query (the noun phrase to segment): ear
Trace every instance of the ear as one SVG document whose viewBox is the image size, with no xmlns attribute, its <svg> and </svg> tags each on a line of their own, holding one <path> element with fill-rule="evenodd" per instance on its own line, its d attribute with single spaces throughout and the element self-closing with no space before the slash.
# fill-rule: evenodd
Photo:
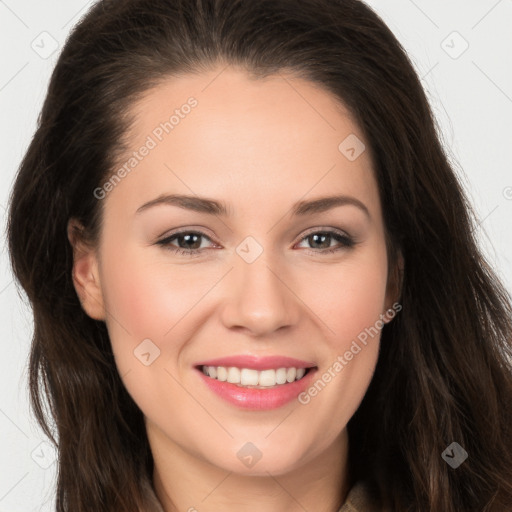
<svg viewBox="0 0 512 512">
<path fill-rule="evenodd" d="M 399 248 L 397 252 L 395 265 L 389 271 L 386 291 L 385 310 L 388 311 L 393 309 L 393 304 L 399 302 L 401 296 L 404 270 L 404 259 L 401 251 Z M 383 319 L 385 323 L 389 323 L 394 316 L 390 317 L 384 313 L 385 318 Z"/>
<path fill-rule="evenodd" d="M 68 239 L 73 249 L 73 266 L 72 275 L 74 287 L 79 298 L 83 309 L 92 318 L 98 320 L 105 320 L 105 311 L 102 291 L 99 276 L 97 252 L 95 248 L 88 244 L 84 236 L 84 227 L 75 219 L 70 219 L 67 226 L 67 233 Z"/>
</svg>

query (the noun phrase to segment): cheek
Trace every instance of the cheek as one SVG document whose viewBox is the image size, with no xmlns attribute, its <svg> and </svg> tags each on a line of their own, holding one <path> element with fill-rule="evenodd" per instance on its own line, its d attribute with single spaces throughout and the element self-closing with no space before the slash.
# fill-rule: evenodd
<svg viewBox="0 0 512 512">
<path fill-rule="evenodd" d="M 323 330 L 325 334 L 325 356 L 322 360 L 322 367 L 318 377 L 320 381 L 313 391 L 311 396 L 322 395 L 313 407 L 318 407 L 320 402 L 336 419 L 331 426 L 346 424 L 359 405 L 371 381 L 378 357 L 381 331 L 381 316 L 384 312 L 387 276 L 387 259 L 384 247 L 379 246 L 344 265 L 340 265 L 338 272 L 333 272 L 331 268 L 322 280 L 323 287 L 315 295 L 316 299 L 311 307 L 327 326 Z"/>
<path fill-rule="evenodd" d="M 193 287 L 186 283 L 182 272 L 178 272 L 170 266 L 164 276 L 161 268 L 149 264 L 143 251 L 124 251 L 123 256 L 111 253 L 105 248 L 102 283 L 105 305 L 108 311 L 107 327 L 118 371 L 130 395 L 144 412 L 155 411 L 166 404 L 162 402 L 162 390 L 168 389 L 173 392 L 173 405 L 179 407 L 183 398 L 178 389 L 173 389 L 173 381 L 165 370 L 169 359 L 177 359 L 181 348 L 179 343 L 163 343 L 172 336 L 176 341 L 180 339 L 179 331 L 182 326 L 180 320 L 190 308 L 189 303 L 197 302 L 197 293 L 193 294 Z"/>
<path fill-rule="evenodd" d="M 130 334 L 132 339 L 140 341 L 145 338 L 153 338 L 159 344 L 163 339 L 198 298 L 208 283 L 201 284 L 193 281 L 193 275 L 184 271 L 179 267 L 159 262 L 150 261 L 143 251 L 134 251 L 129 258 L 120 258 L 110 262 L 106 261 L 104 268 L 105 277 L 102 282 L 106 307 L 112 315 Z"/>
<path fill-rule="evenodd" d="M 133 370 L 146 373 L 148 369 L 158 367 L 162 362 L 162 340 L 178 321 L 182 310 L 183 295 L 177 292 L 182 285 L 179 275 L 167 280 L 160 274 L 155 271 L 155 266 L 148 264 L 147 257 L 143 251 L 129 250 L 116 250 L 106 245 L 103 252 L 101 281 L 105 306 L 107 313 L 107 325 L 113 351 L 121 375 Z M 145 366 L 138 357 L 147 352 L 151 354 L 145 359 L 153 361 L 149 367 Z"/>
<path fill-rule="evenodd" d="M 341 267 L 338 273 L 331 272 L 321 282 L 326 284 L 322 290 L 317 290 L 311 307 L 322 321 L 325 342 L 322 354 L 322 364 L 316 379 L 301 397 L 299 401 L 307 412 L 309 427 L 312 432 L 323 431 L 325 447 L 339 434 L 340 426 L 345 426 L 358 408 L 370 384 L 378 358 L 381 329 L 375 327 L 384 311 L 387 268 L 387 261 L 384 253 L 380 259 L 381 252 L 376 251 L 372 258 L 355 260 L 353 265 Z"/>
<path fill-rule="evenodd" d="M 131 247 L 119 250 L 120 245 L 104 246 L 102 262 L 102 280 L 103 295 L 108 314 L 107 325 L 112 348 L 120 376 L 129 375 L 131 380 L 124 382 L 134 397 L 141 395 L 141 402 L 149 390 L 155 393 L 169 386 L 169 374 L 165 371 L 180 365 L 182 351 L 195 330 L 200 327 L 201 322 L 194 320 L 196 314 L 206 314 L 200 308 L 205 306 L 201 301 L 226 270 L 220 269 L 217 277 L 215 271 L 199 272 L 194 265 L 172 265 L 165 253 L 155 253 L 152 249 Z"/>
<path fill-rule="evenodd" d="M 323 270 L 317 274 L 317 287 L 308 286 L 307 296 L 312 300 L 307 304 L 324 323 L 326 337 L 331 345 L 338 353 L 345 350 L 358 335 L 374 325 L 384 312 L 387 276 L 387 261 L 385 251 L 376 250 L 359 258 L 355 258 L 346 264 L 340 264 L 336 270 L 332 267 Z"/>
</svg>

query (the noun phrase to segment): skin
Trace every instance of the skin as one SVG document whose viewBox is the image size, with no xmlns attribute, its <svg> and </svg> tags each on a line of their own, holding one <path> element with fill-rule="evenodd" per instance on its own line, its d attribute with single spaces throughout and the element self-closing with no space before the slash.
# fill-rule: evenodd
<svg viewBox="0 0 512 512">
<path fill-rule="evenodd" d="M 220 66 L 210 71 L 170 79 L 151 90 L 132 108 L 137 117 L 129 136 L 131 150 L 137 150 L 160 123 L 193 96 L 199 103 L 103 200 L 104 220 L 98 245 L 90 248 L 69 231 L 69 238 L 75 250 L 74 283 L 83 307 L 90 317 L 106 321 L 119 372 L 127 389 L 145 415 L 148 436 L 155 461 L 154 486 L 166 512 L 232 510 L 282 512 L 310 510 L 336 512 L 348 494 L 347 424 L 364 397 L 377 363 L 380 335 L 373 338 L 306 406 L 294 401 L 271 411 L 246 411 L 227 403 L 206 388 L 193 366 L 202 360 L 235 354 L 283 355 L 316 362 L 320 375 L 347 351 L 360 333 L 375 323 L 397 298 L 396 283 L 389 277 L 383 218 L 369 147 L 354 161 L 349 161 L 337 147 L 350 133 L 365 141 L 362 132 L 336 98 L 313 83 L 285 74 L 254 80 L 238 68 Z M 227 202 L 232 216 L 215 216 L 163 204 L 135 213 L 139 207 L 164 193 L 197 195 Z M 290 213 L 293 203 L 335 194 L 350 195 L 365 204 L 370 216 L 354 205 L 345 205 L 320 213 L 294 218 Z M 173 253 L 158 242 L 176 231 L 205 231 L 195 247 L 205 248 L 197 258 Z M 306 236 L 328 228 L 349 234 L 358 244 L 346 248 L 334 238 L 316 241 Z M 264 251 L 249 265 L 235 250 L 247 236 L 252 236 Z M 133 352 L 147 338 L 160 349 L 160 355 L 146 367 Z M 262 453 L 262 458 L 250 468 L 242 464 L 236 453 L 249 441 Z M 176 237 L 169 245 L 184 248 L 192 246 Z M 328 255 L 325 248 L 341 248 Z"/>
</svg>

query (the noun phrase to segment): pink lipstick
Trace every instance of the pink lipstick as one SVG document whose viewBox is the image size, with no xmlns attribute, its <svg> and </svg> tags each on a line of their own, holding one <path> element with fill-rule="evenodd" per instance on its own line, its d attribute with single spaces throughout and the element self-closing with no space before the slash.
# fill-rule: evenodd
<svg viewBox="0 0 512 512">
<path fill-rule="evenodd" d="M 198 374 L 209 390 L 227 402 L 238 407 L 251 410 L 269 410 L 281 407 L 293 400 L 310 385 L 317 370 L 315 363 L 284 356 L 267 356 L 239 355 L 202 361 L 195 365 Z"/>
</svg>

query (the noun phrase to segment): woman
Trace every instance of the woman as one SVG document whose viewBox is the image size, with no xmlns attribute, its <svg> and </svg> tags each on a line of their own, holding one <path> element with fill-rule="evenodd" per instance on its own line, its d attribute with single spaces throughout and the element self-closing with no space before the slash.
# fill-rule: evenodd
<svg viewBox="0 0 512 512">
<path fill-rule="evenodd" d="M 512 308 L 509 296 L 483 258 L 472 233 L 474 219 L 464 193 L 438 139 L 428 102 L 406 53 L 380 18 L 361 1 L 117 0 L 98 2 L 73 30 L 54 70 L 36 133 L 20 167 L 11 198 L 8 236 L 13 267 L 34 308 L 35 330 L 30 360 L 31 399 L 38 422 L 59 447 L 57 499 L 58 511 L 292 510 L 339 511 L 503 511 L 512 505 Z M 42 404 L 46 393 L 59 438 L 53 439 Z"/>
</svg>

